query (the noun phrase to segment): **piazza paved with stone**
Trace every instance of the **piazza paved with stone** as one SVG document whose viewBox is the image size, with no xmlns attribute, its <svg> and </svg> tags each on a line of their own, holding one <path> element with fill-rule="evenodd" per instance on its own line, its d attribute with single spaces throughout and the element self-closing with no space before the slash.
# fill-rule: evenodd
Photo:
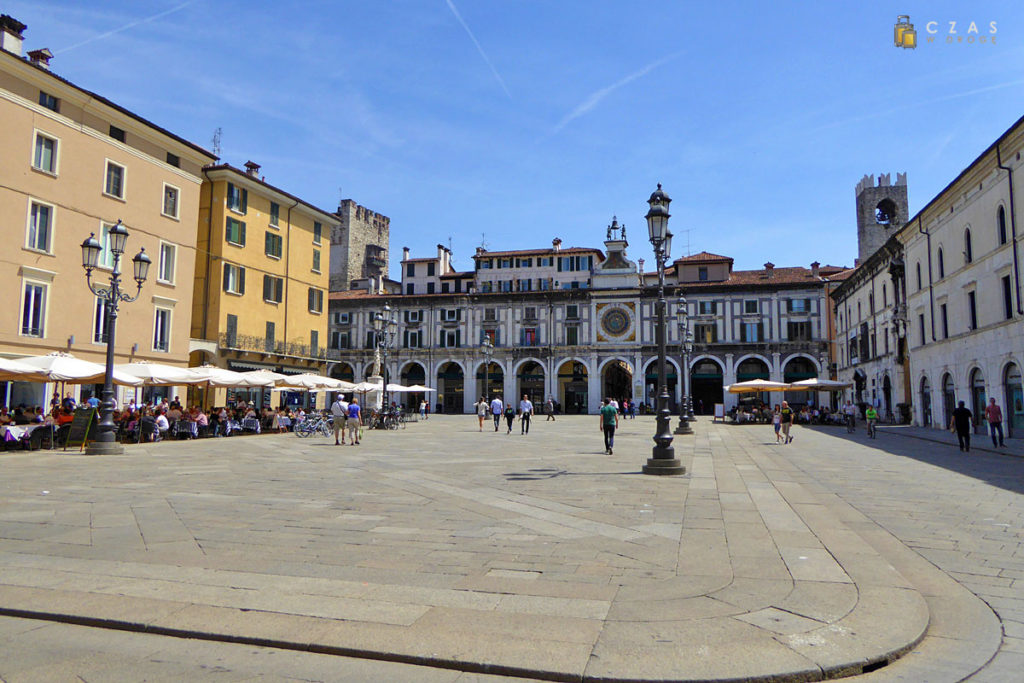
<svg viewBox="0 0 1024 683">
<path fill-rule="evenodd" d="M 529 436 L 478 430 L 473 416 L 438 416 L 396 432 L 368 432 L 361 447 L 335 447 L 331 440 L 269 435 L 130 446 L 126 455 L 102 458 L 44 452 L 4 454 L 0 526 L 0 677 L 3 681 L 268 680 L 490 681 L 512 677 L 551 680 L 812 680 L 847 675 L 858 681 L 1017 681 L 1024 662 L 1024 562 L 1021 446 L 1003 455 L 977 448 L 965 457 L 940 433 L 892 427 L 873 441 L 841 429 L 795 428 L 793 445 L 776 447 L 770 428 L 698 422 L 696 436 L 676 437 L 677 455 L 688 468 L 682 477 L 649 477 L 638 472 L 650 453 L 653 418 L 624 421 L 613 456 L 604 455 L 597 416 L 536 420 Z"/>
</svg>

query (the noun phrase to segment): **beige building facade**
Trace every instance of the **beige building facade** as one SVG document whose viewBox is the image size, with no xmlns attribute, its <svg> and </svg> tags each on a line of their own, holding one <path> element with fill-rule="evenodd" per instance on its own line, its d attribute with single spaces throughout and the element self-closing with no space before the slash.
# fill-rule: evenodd
<svg viewBox="0 0 1024 683">
<path fill-rule="evenodd" d="M 131 277 L 131 257 L 143 248 L 154 263 L 137 301 L 120 305 L 115 341 L 116 363 L 146 360 L 186 367 L 188 360 L 201 167 L 215 160 L 214 155 L 96 94 L 68 82 L 49 71 L 49 51 L 35 51 L 27 59 L 20 55 L 24 26 L 6 16 L 0 22 L 4 38 L 0 56 L 0 132 L 0 210 L 6 257 L 0 261 L 0 285 L 8 294 L 8 304 L 0 312 L 0 356 L 11 358 L 62 351 L 83 359 L 103 363 L 106 349 L 104 304 L 88 289 L 82 264 L 80 244 L 93 233 L 104 247 L 101 266 L 92 274 L 99 284 L 107 283 L 112 263 L 106 232 L 120 220 L 130 234 L 121 267 L 127 274 L 125 287 L 134 294 L 136 289 Z M 11 382 L 0 402 L 46 405 L 50 385 Z"/>
</svg>

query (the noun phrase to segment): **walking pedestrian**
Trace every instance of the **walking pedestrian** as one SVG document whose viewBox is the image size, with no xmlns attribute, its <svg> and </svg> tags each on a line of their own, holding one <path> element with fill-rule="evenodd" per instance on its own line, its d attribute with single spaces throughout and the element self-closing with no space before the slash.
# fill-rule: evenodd
<svg viewBox="0 0 1024 683">
<path fill-rule="evenodd" d="M 789 406 L 787 401 L 782 401 L 780 412 L 780 419 L 781 429 L 784 439 L 784 444 L 789 444 L 793 439 L 790 432 L 794 417 L 792 409 Z"/>
<path fill-rule="evenodd" d="M 507 424 L 507 434 L 511 434 L 513 425 L 516 415 L 516 411 L 511 403 L 505 406 L 504 412 L 504 416 L 506 420 Z"/>
<path fill-rule="evenodd" d="M 531 401 L 529 400 L 528 395 L 524 394 L 520 403 L 519 411 L 521 426 L 521 436 L 529 433 L 530 420 L 534 411 L 534 407 Z"/>
<path fill-rule="evenodd" d="M 549 397 L 544 406 L 544 411 L 547 417 L 545 421 L 554 421 L 555 417 L 554 413 L 555 411 L 554 406 L 554 402 L 553 397 Z"/>
<path fill-rule="evenodd" d="M 606 454 L 613 455 L 614 435 L 615 431 L 618 425 L 618 410 L 612 405 L 613 401 L 611 398 L 604 398 L 602 406 L 600 410 L 600 428 L 604 436 L 604 442 L 606 450 Z"/>
<path fill-rule="evenodd" d="M 990 398 L 989 404 L 985 409 L 985 417 L 988 422 L 990 434 L 994 447 L 1004 447 L 1004 441 L 1002 425 L 1002 416 L 1000 407 L 997 404 L 995 398 Z M 997 433 L 998 435 L 998 444 L 997 441 Z"/>
<path fill-rule="evenodd" d="M 965 401 L 959 401 L 957 408 L 952 411 L 952 417 L 950 425 L 951 431 L 955 431 L 957 435 L 961 452 L 970 452 L 970 432 L 973 416 L 971 411 L 965 407 Z"/>
<path fill-rule="evenodd" d="M 426 414 L 427 407 L 427 403 L 424 398 L 420 403 L 419 409 L 420 417 L 423 421 L 427 419 Z"/>
<path fill-rule="evenodd" d="M 779 406 L 775 406 L 772 420 L 777 444 L 781 441 L 782 437 L 780 432 L 781 428 L 781 415 Z"/>
<path fill-rule="evenodd" d="M 333 420 L 333 428 L 335 439 L 335 445 L 345 445 L 345 430 L 347 418 L 349 410 L 349 404 L 344 401 L 343 395 L 339 393 L 330 408 Z"/>
<path fill-rule="evenodd" d="M 362 425 L 361 414 L 361 409 L 358 403 L 358 398 L 354 397 L 348 408 L 347 425 L 349 434 L 349 438 L 351 445 L 357 445 L 361 444 L 360 435 Z"/>
<path fill-rule="evenodd" d="M 482 432 L 482 427 L 488 412 L 489 407 L 485 397 L 481 397 L 479 401 L 475 406 L 477 413 L 479 424 L 479 431 Z"/>
<path fill-rule="evenodd" d="M 494 431 L 498 433 L 501 418 L 504 408 L 502 400 L 499 397 L 495 396 L 490 405 L 494 424 Z"/>
</svg>

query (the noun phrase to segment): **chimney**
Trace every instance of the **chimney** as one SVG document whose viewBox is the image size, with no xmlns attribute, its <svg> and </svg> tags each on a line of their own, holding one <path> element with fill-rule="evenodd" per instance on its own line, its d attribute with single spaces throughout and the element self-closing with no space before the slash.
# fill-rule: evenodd
<svg viewBox="0 0 1024 683">
<path fill-rule="evenodd" d="M 410 249 L 407 247 L 403 247 L 402 250 L 403 258 L 403 262 L 409 260 L 410 256 Z"/>
<path fill-rule="evenodd" d="M 257 176 L 261 167 L 260 165 L 250 160 L 244 164 L 246 170 L 246 174 L 253 177 Z"/>
<path fill-rule="evenodd" d="M 28 56 L 31 63 L 44 69 L 49 70 L 49 64 L 54 55 L 48 48 L 43 48 L 41 49 L 28 52 Z"/>
<path fill-rule="evenodd" d="M 479 256 L 486 252 L 486 250 L 482 247 L 477 247 L 476 250 L 476 255 Z"/>
<path fill-rule="evenodd" d="M 764 266 L 766 273 L 766 277 L 770 279 L 773 278 L 774 273 L 773 272 L 774 268 L 774 264 L 770 262 L 766 262 Z"/>
<path fill-rule="evenodd" d="M 820 276 L 819 271 L 820 263 L 816 261 L 811 263 L 812 276 L 816 278 Z"/>
<path fill-rule="evenodd" d="M 23 39 L 24 41 L 23 33 L 27 26 L 8 15 L 0 15 L 0 48 L 19 57 L 22 57 Z"/>
<path fill-rule="evenodd" d="M 552 241 L 553 249 L 555 252 L 559 252 L 561 247 L 562 240 L 559 238 L 554 238 Z"/>
</svg>

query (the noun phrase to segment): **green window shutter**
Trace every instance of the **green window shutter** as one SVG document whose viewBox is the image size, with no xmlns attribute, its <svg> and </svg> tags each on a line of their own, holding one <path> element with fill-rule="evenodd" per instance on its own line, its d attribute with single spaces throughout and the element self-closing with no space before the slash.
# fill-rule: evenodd
<svg viewBox="0 0 1024 683">
<path fill-rule="evenodd" d="M 269 232 L 265 232 L 265 253 L 269 255 L 273 255 L 273 245 L 272 234 Z"/>
<path fill-rule="evenodd" d="M 284 280 L 282 278 L 278 278 L 276 282 L 276 299 L 279 303 L 283 301 L 283 284 Z"/>
<path fill-rule="evenodd" d="M 240 238 L 238 243 L 244 246 L 246 242 L 246 226 L 245 222 L 239 222 L 239 226 L 240 226 L 239 230 Z"/>
<path fill-rule="evenodd" d="M 223 266 L 223 276 L 222 285 L 225 292 L 229 290 L 229 277 L 230 265 L 226 263 Z"/>
<path fill-rule="evenodd" d="M 263 296 L 264 300 L 268 300 L 272 299 L 272 294 L 271 290 L 272 288 L 271 277 L 268 275 L 263 275 Z"/>
<path fill-rule="evenodd" d="M 240 212 L 244 214 L 247 213 L 247 190 L 242 188 L 241 193 L 241 201 Z"/>
<path fill-rule="evenodd" d="M 238 293 L 243 295 L 245 291 L 245 267 L 238 267 L 238 278 L 239 282 Z"/>
</svg>

